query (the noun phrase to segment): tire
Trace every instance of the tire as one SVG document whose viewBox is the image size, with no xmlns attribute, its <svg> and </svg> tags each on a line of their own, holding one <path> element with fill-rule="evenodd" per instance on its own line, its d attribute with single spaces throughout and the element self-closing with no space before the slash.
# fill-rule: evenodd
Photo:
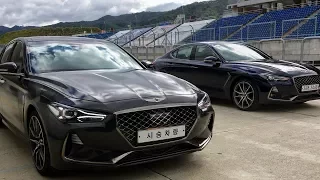
<svg viewBox="0 0 320 180">
<path fill-rule="evenodd" d="M 53 176 L 56 171 L 55 169 L 51 167 L 50 154 L 46 134 L 44 130 L 44 127 L 37 112 L 33 111 L 30 116 L 28 122 L 28 132 L 30 144 L 32 158 L 36 169 L 42 176 Z"/>
<path fill-rule="evenodd" d="M 237 107 L 239 109 L 245 111 L 250 111 L 255 110 L 260 106 L 259 101 L 259 93 L 258 89 L 255 84 L 251 81 L 244 79 L 240 80 L 233 86 L 231 93 L 232 91 L 232 98 L 233 102 Z"/>
</svg>

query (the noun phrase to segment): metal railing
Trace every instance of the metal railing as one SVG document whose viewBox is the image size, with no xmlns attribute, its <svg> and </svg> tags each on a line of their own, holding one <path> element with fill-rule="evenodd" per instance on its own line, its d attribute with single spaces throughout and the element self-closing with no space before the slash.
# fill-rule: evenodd
<svg viewBox="0 0 320 180">
<path fill-rule="evenodd" d="M 294 19 L 286 20 L 282 21 L 282 36 L 284 36 L 292 38 L 297 38 L 309 36 L 316 36 L 318 32 L 317 33 L 318 23 L 318 17 L 316 16 L 317 17 L 308 18 Z M 285 34 L 289 32 L 291 31 L 291 33 L 289 34 Z"/>
<path fill-rule="evenodd" d="M 227 26 L 219 27 L 219 40 L 223 40 L 227 38 L 241 28 L 244 25 L 235 25 L 231 26 Z M 242 37 L 241 38 L 240 36 L 241 40 L 242 40 Z M 241 37 L 242 35 L 242 34 L 241 32 Z"/>
<path fill-rule="evenodd" d="M 258 48 L 272 56 L 276 59 L 288 60 L 288 61 L 309 63 L 314 64 L 320 64 L 320 49 L 317 44 L 320 44 L 320 35 L 315 37 L 309 37 L 302 39 L 284 39 L 280 38 L 263 40 L 246 42 Z M 153 60 L 162 55 L 168 52 L 178 46 L 171 46 L 165 47 L 167 46 L 137 47 L 126 47 L 132 49 L 128 51 L 132 53 L 141 60 L 144 59 Z M 315 41 L 317 42 L 310 42 Z"/>
<path fill-rule="evenodd" d="M 285 39 L 281 38 L 265 40 L 246 42 L 249 44 L 254 45 L 258 48 L 272 56 L 276 54 L 278 56 L 275 58 L 291 61 L 295 61 L 314 64 L 320 65 L 320 47 L 316 44 L 320 44 L 320 36 L 314 36 L 312 37 L 306 37 L 302 39 Z M 269 46 L 266 44 L 277 41 L 281 44 L 278 45 L 274 44 L 269 44 Z M 311 44 L 310 41 L 314 41 L 315 40 L 319 41 L 312 46 L 312 42 Z M 306 45 L 307 41 L 309 43 L 307 47 Z M 268 48 L 264 48 L 264 45 L 268 47 Z M 312 56 L 310 57 L 305 57 L 307 56 Z M 296 58 L 291 58 L 294 57 Z"/>
</svg>

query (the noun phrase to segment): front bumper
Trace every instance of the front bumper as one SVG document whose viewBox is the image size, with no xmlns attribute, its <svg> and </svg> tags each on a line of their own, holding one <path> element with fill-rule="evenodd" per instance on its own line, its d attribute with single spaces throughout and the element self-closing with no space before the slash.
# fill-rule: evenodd
<svg viewBox="0 0 320 180">
<path fill-rule="evenodd" d="M 211 107 L 205 112 L 197 112 L 198 116 L 194 125 L 189 133 L 184 138 L 175 140 L 150 144 L 143 146 L 136 146 L 131 144 L 122 134 L 117 127 L 115 116 L 109 116 L 109 119 L 104 122 L 81 124 L 65 124 L 59 121 L 45 106 L 41 106 L 40 115 L 46 130 L 50 155 L 51 164 L 54 168 L 62 170 L 69 169 L 80 168 L 84 166 L 99 166 L 114 167 L 125 166 L 160 160 L 202 150 L 211 140 L 214 121 L 214 112 Z"/>
<path fill-rule="evenodd" d="M 263 104 L 269 104 L 288 103 L 296 103 L 303 102 L 320 99 L 320 95 L 319 91 L 315 91 L 303 93 L 300 93 L 294 85 L 274 85 L 270 87 L 268 92 L 262 92 L 260 95 L 260 103 Z"/>
</svg>

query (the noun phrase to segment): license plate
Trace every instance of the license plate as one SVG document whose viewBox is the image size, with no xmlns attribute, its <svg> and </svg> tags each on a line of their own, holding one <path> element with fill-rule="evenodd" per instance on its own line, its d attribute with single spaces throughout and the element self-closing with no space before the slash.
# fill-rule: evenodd
<svg viewBox="0 0 320 180">
<path fill-rule="evenodd" d="M 302 86 L 302 92 L 306 92 L 311 91 L 319 90 L 319 84 L 315 84 L 311 85 L 306 85 Z"/>
<path fill-rule="evenodd" d="M 138 143 L 144 143 L 157 141 L 171 139 L 182 137 L 184 137 L 186 133 L 185 130 L 185 125 L 183 125 L 179 126 L 170 127 L 162 128 L 150 129 L 138 131 Z"/>
</svg>

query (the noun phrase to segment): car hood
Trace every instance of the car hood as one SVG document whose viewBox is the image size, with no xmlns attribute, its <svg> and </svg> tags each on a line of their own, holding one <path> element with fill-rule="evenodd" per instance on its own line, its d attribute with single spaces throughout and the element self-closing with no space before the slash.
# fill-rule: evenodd
<svg viewBox="0 0 320 180">
<path fill-rule="evenodd" d="M 244 61 L 232 63 L 229 63 L 228 67 L 229 66 L 246 71 L 248 71 L 254 73 L 268 73 L 278 75 L 287 76 L 294 77 L 292 76 L 297 76 L 313 74 L 317 74 L 317 72 L 304 66 L 299 64 L 281 60 L 267 60 L 265 61 Z"/>
<path fill-rule="evenodd" d="M 188 95 L 196 94 L 191 86 L 185 81 L 170 75 L 158 72 L 146 70 L 102 70 L 100 71 L 78 71 L 56 72 L 44 73 L 40 74 L 35 78 L 43 84 L 60 91 L 64 94 L 74 98 L 93 101 L 106 102 L 118 101 L 139 98 L 146 101 L 153 102 L 161 101 L 167 98 L 167 96 Z"/>
</svg>

